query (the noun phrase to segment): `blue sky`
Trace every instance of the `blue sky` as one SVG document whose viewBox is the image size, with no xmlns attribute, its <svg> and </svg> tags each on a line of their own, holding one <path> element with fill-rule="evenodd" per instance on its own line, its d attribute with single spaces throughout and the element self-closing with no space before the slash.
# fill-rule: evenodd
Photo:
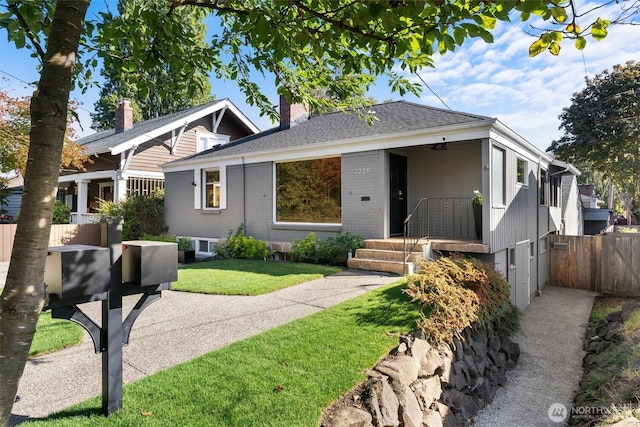
<svg viewBox="0 0 640 427">
<path fill-rule="evenodd" d="M 488 44 L 479 39 L 468 40 L 461 48 L 444 56 L 435 55 L 435 68 L 423 70 L 419 75 L 450 109 L 495 117 L 544 151 L 553 140 L 560 137 L 558 114 L 569 105 L 572 94 L 584 88 L 584 75 L 591 76 L 631 60 L 640 60 L 640 28 L 632 26 L 618 26 L 611 28 L 609 36 L 600 43 L 589 39 L 585 51 L 577 51 L 569 40 L 565 42 L 558 58 L 546 53 L 531 59 L 528 55 L 528 47 L 535 39 L 524 32 L 532 23 L 502 23 L 494 31 L 495 43 Z M 35 89 L 22 82 L 37 81 L 36 61 L 26 50 L 17 51 L 7 43 L 5 34 L 0 33 L 0 78 L 0 88 L 17 96 L 31 93 Z M 257 108 L 248 106 L 234 82 L 212 80 L 212 92 L 219 98 L 229 98 L 262 130 L 274 126 L 265 117 L 261 117 Z M 98 88 L 92 88 L 85 93 L 74 91 L 71 97 L 82 104 L 79 114 L 83 130 L 79 130 L 80 135 L 91 134 L 89 113 L 98 97 Z M 392 93 L 382 79 L 370 91 L 370 95 L 381 102 L 386 99 L 400 100 L 399 94 Z M 402 99 L 443 108 L 448 108 L 425 87 L 421 98 L 409 94 Z M 263 91 L 275 104 L 278 100 L 273 81 L 267 78 L 258 81 Z M 588 2 L 579 2 L 579 12 L 591 9 Z M 91 14 L 104 2 L 95 1 Z M 607 17 L 607 10 L 600 9 L 597 15 Z M 406 76 L 419 82 L 415 75 Z M 588 17 L 581 22 L 586 25 Z"/>
</svg>

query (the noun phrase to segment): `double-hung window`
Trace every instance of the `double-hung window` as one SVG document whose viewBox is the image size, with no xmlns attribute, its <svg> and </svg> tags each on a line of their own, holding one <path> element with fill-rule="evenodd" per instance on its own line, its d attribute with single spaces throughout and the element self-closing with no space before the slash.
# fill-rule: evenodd
<svg viewBox="0 0 640 427">
<path fill-rule="evenodd" d="M 204 205 L 205 209 L 217 209 L 221 208 L 221 195 L 220 172 L 219 170 L 208 170 L 204 171 L 205 189 L 205 203 Z"/>
</svg>

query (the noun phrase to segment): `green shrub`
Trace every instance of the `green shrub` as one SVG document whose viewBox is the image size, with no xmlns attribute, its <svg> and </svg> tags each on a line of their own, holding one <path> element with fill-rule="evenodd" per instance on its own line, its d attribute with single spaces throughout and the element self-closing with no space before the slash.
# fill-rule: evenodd
<svg viewBox="0 0 640 427">
<path fill-rule="evenodd" d="M 318 244 L 316 240 L 316 236 L 314 232 L 310 232 L 304 239 L 300 240 L 296 239 L 292 241 L 290 256 L 293 261 L 317 263 L 319 259 L 318 248 Z"/>
<path fill-rule="evenodd" d="M 178 250 L 181 251 L 189 251 L 193 250 L 191 241 L 190 237 L 186 236 L 182 236 L 177 239 L 178 246 Z"/>
<path fill-rule="evenodd" d="M 502 334 L 510 335 L 518 330 L 520 317 L 519 312 L 509 301 L 509 285 L 503 277 L 489 265 L 472 258 L 465 258 L 461 256 L 440 257 L 435 261 L 420 261 L 420 272 L 409 277 L 406 292 L 412 300 L 422 305 L 421 318 L 418 323 L 418 328 L 434 343 L 446 342 L 451 343 L 454 337 L 462 338 L 462 332 L 465 328 L 475 325 L 483 326 Z"/>
<path fill-rule="evenodd" d="M 161 190 L 156 190 L 152 194 L 128 197 L 123 201 L 116 203 L 110 201 L 100 200 L 100 204 L 97 212 L 103 216 L 118 217 L 123 217 L 123 240 L 138 240 L 145 234 L 158 236 L 164 234 L 168 229 L 165 222 L 164 213 L 164 192 Z"/>
<path fill-rule="evenodd" d="M 290 254 L 293 261 L 299 261 L 335 265 L 345 264 L 348 254 L 356 249 L 364 247 L 364 242 L 362 238 L 349 232 L 340 233 L 335 237 L 330 237 L 325 240 L 316 240 L 316 234 L 312 232 L 302 240 L 293 240 Z"/>
<path fill-rule="evenodd" d="M 52 224 L 70 224 L 70 219 L 71 209 L 66 205 L 60 201 L 56 199 L 54 206 L 53 213 Z"/>
<path fill-rule="evenodd" d="M 234 234 L 230 229 L 227 239 L 218 243 L 215 249 L 217 258 L 253 259 L 254 260 L 264 259 L 268 256 L 269 252 L 266 244 L 262 241 L 243 234 L 244 228 L 244 224 L 241 224 Z"/>
</svg>

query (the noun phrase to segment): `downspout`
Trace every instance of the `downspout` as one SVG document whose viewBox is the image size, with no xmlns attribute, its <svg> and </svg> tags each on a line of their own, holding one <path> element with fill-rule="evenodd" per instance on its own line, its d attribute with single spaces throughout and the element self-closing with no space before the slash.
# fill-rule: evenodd
<svg viewBox="0 0 640 427">
<path fill-rule="evenodd" d="M 246 177 L 245 162 L 245 158 L 241 156 L 242 168 L 242 180 L 243 192 L 242 190 L 243 196 L 243 214 L 242 212 L 243 220 L 243 233 L 246 237 L 247 232 L 246 221 Z"/>
<path fill-rule="evenodd" d="M 539 247 L 540 237 L 540 231 L 539 217 L 540 216 L 536 215 L 536 240 L 535 245 L 536 255 L 536 296 L 541 296 L 540 281 L 539 273 L 540 269 L 540 261 L 539 257 L 540 253 Z M 541 156 L 539 156 L 537 164 L 537 185 L 538 193 L 536 198 L 538 199 L 535 205 L 538 206 L 539 211 L 539 202 L 541 182 Z M 549 214 L 547 213 L 548 222 L 549 220 Z"/>
</svg>

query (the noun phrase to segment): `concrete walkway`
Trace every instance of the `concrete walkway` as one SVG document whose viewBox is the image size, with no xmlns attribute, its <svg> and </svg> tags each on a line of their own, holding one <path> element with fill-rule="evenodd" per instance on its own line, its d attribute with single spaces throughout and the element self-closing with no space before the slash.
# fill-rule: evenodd
<svg viewBox="0 0 640 427">
<path fill-rule="evenodd" d="M 303 317 L 397 280 L 398 276 L 350 270 L 262 296 L 220 296 L 164 291 L 161 299 L 147 308 L 138 319 L 131 333 L 129 345 L 124 348 L 123 378 L 126 384 L 251 336 Z M 32 359 L 27 363 L 18 393 L 21 400 L 14 405 L 10 427 L 29 419 L 43 417 L 101 393 L 101 354 L 95 354 L 88 334 L 81 345 Z M 80 308 L 99 323 L 100 303 L 89 303 Z M 126 297 L 124 307 L 124 316 L 136 302 L 136 297 Z"/>
<path fill-rule="evenodd" d="M 229 344 L 313 313 L 398 279 L 399 277 L 373 273 L 347 271 L 343 273 L 258 297 L 226 296 L 212 296 L 165 291 L 161 299 L 146 309 L 139 318 L 133 329 L 129 346 L 125 347 L 123 373 L 126 384 Z M 514 338 L 522 350 L 518 366 L 509 372 L 507 385 L 499 389 L 493 402 L 475 417 L 474 427 L 528 427 L 559 426 L 563 423 L 554 423 L 549 416 L 549 407 L 559 402 L 569 409 L 582 374 L 582 342 L 595 293 L 554 287 L 547 287 L 541 297 L 535 297 L 524 311 L 522 334 Z M 18 393 L 21 400 L 15 404 L 10 427 L 29 419 L 43 417 L 101 393 L 101 354 L 94 354 L 92 342 L 86 337 L 82 345 L 33 359 L 28 362 Z M 81 308 L 93 318 L 99 319 L 100 303 L 91 303 Z M 136 300 L 130 296 L 125 302 L 124 312 L 128 313 Z"/>
<path fill-rule="evenodd" d="M 474 419 L 474 427 L 536 427 L 565 425 L 559 412 L 555 412 L 554 423 L 549 415 L 550 407 L 562 409 L 562 405 L 569 411 L 582 374 L 582 360 L 585 354 L 582 345 L 595 294 L 591 292 L 554 287 L 547 287 L 540 297 L 534 297 L 523 313 L 522 326 L 522 334 L 513 339 L 520 344 L 521 354 L 517 367 L 507 373 L 507 385 L 499 389 L 493 402 L 482 410 Z"/>
</svg>

